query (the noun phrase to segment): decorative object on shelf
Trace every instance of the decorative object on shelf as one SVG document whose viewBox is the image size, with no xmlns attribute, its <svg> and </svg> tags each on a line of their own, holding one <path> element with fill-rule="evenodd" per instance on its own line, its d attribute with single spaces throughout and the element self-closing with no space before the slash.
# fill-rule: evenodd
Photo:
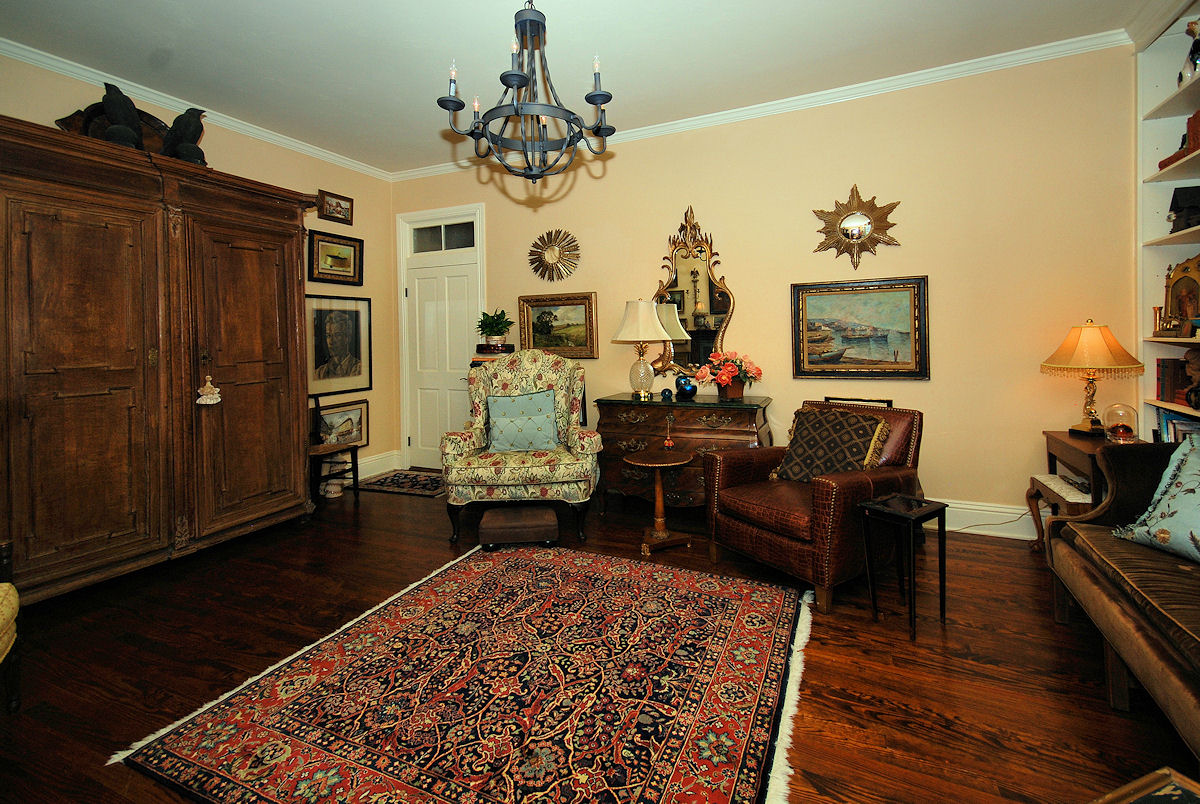
<svg viewBox="0 0 1200 804">
<path fill-rule="evenodd" d="M 1143 365 L 1122 347 L 1106 325 L 1096 325 L 1091 318 L 1082 325 L 1074 326 L 1056 351 L 1041 363 L 1041 373 L 1069 376 L 1081 376 L 1085 382 L 1085 397 L 1081 422 L 1068 428 L 1072 434 L 1090 436 L 1103 436 L 1105 432 L 1095 407 L 1096 381 L 1099 377 L 1114 378 L 1130 377 L 1143 373 Z"/>
<path fill-rule="evenodd" d="M 1159 325 L 1154 332 L 1154 337 L 1189 337 L 1194 327 L 1191 320 L 1200 316 L 1200 255 L 1189 259 L 1168 268 L 1165 281 L 1164 305 L 1160 318 Z"/>
<path fill-rule="evenodd" d="M 1138 420 L 1136 410 L 1131 406 L 1121 403 L 1114 403 L 1106 408 L 1102 415 L 1102 421 L 1106 439 L 1116 443 L 1135 443 L 1138 439 Z"/>
<path fill-rule="evenodd" d="M 825 238 L 814 250 L 814 254 L 832 248 L 836 250 L 835 257 L 849 253 L 854 270 L 858 268 L 862 252 L 866 251 L 875 254 L 877 245 L 900 245 L 898 241 L 886 232 L 895 224 L 888 220 L 888 215 L 899 205 L 899 201 L 880 206 L 875 203 L 875 195 L 865 202 L 854 184 L 847 203 L 835 202 L 834 211 L 813 210 L 814 214 L 825 223 L 819 231 Z"/>
<path fill-rule="evenodd" d="M 486 343 L 494 345 L 505 344 L 508 331 L 516 323 L 509 319 L 505 310 L 498 308 L 494 313 L 481 312 L 480 318 L 477 324 L 477 330 L 485 339 Z"/>
<path fill-rule="evenodd" d="M 197 389 L 198 398 L 195 400 L 195 404 L 205 406 L 219 404 L 222 400 L 219 388 L 213 386 L 211 381 L 212 377 L 206 374 L 204 385 Z"/>
<path fill-rule="evenodd" d="M 127 96 L 114 84 L 104 83 L 106 91 L 101 101 L 103 109 L 109 123 L 103 134 L 103 138 L 110 142 L 141 150 L 143 146 L 141 123 L 136 107 L 131 99 Z"/>
<path fill-rule="evenodd" d="M 746 355 L 733 351 L 712 353 L 705 364 L 700 366 L 695 375 L 696 382 L 701 384 L 716 383 L 719 398 L 726 400 L 741 400 L 744 395 L 744 387 L 762 379 L 762 370 Z"/>
<path fill-rule="evenodd" d="M 1187 22 L 1185 31 L 1192 41 L 1182 67 L 1177 76 L 1177 87 L 1181 87 L 1193 80 L 1197 71 L 1197 66 L 1200 61 L 1200 40 L 1196 40 L 1199 25 L 1200 27 L 1200 20 Z"/>
<path fill-rule="evenodd" d="M 321 407 L 317 424 L 319 440 L 323 444 L 337 444 L 345 446 L 357 446 L 362 447 L 368 445 L 368 401 L 364 399 Z"/>
<path fill-rule="evenodd" d="M 371 300 L 367 298 L 337 297 L 314 295 L 306 295 L 307 355 L 308 389 L 310 396 L 370 390 L 372 386 L 371 333 Z"/>
<path fill-rule="evenodd" d="M 1179 187 L 1173 191 L 1167 219 L 1171 224 L 1171 234 L 1180 231 L 1200 225 L 1200 186 Z"/>
<path fill-rule="evenodd" d="M 643 300 L 626 301 L 624 314 L 617 331 L 611 339 L 614 343 L 634 343 L 637 357 L 628 374 L 634 398 L 644 401 L 649 400 L 651 396 L 650 390 L 655 373 L 652 367 L 645 359 L 648 342 L 659 341 L 670 342 L 671 336 L 660 323 L 654 302 Z"/>
<path fill-rule="evenodd" d="M 607 124 L 604 105 L 612 100 L 611 93 L 601 89 L 599 58 L 593 60 L 593 90 L 584 97 L 585 102 L 595 107 L 595 121 L 587 127 L 579 115 L 563 106 L 551 80 L 546 54 L 546 17 L 528 0 L 524 7 L 515 14 L 515 35 L 510 69 L 500 74 L 500 82 L 506 88 L 497 105 L 480 115 L 478 96 L 473 103 L 473 121 L 467 129 L 459 129 L 455 123 L 455 114 L 466 106 L 457 95 L 457 68 L 451 64 L 448 94 L 438 99 L 437 104 L 449 114 L 450 128 L 459 135 L 471 137 L 475 142 L 475 155 L 482 160 L 492 156 L 508 172 L 536 183 L 540 179 L 560 173 L 571 165 L 580 141 L 596 156 L 605 152 L 607 139 L 616 129 Z M 598 138 L 598 145 L 593 145 L 590 137 Z"/>
<path fill-rule="evenodd" d="M 364 242 L 362 239 L 332 234 L 315 230 L 309 230 L 308 244 L 309 258 L 308 277 L 309 281 L 361 286 L 364 280 L 363 267 Z"/>
<path fill-rule="evenodd" d="M 702 232 L 689 205 L 677 233 L 668 239 L 669 250 L 661 267 L 668 275 L 659 282 L 653 298 L 660 303 L 675 304 L 682 322 L 693 321 L 690 331 L 664 324 L 673 335 L 672 341 L 665 343 L 663 351 L 652 363 L 656 374 L 693 374 L 695 370 L 695 356 L 704 357 L 712 351 L 722 349 L 725 333 L 733 316 L 734 300 L 723 276 L 717 276 L 716 267 L 721 263 L 712 247 L 712 236 Z M 680 331 L 691 339 L 691 357 L 685 366 L 676 361 L 674 343 L 683 341 Z M 692 295 L 692 309 L 688 311 L 687 296 Z"/>
<path fill-rule="evenodd" d="M 695 397 L 698 387 L 693 378 L 685 374 L 681 374 L 675 379 L 676 396 L 679 401 L 688 401 Z"/>
<path fill-rule="evenodd" d="M 353 224 L 353 199 L 345 196 L 335 194 L 318 188 L 317 199 L 317 210 L 318 218 L 337 222 L 349 225 Z"/>
<path fill-rule="evenodd" d="M 580 257 L 580 248 L 577 239 L 569 232 L 556 228 L 538 236 L 532 244 L 528 254 L 529 262 L 535 274 L 549 282 L 568 278 L 577 267 Z"/>
<path fill-rule="evenodd" d="M 793 376 L 797 378 L 901 378 L 929 380 L 930 372 L 927 321 L 927 276 L 907 278 L 792 284 L 792 312 Z"/>
<path fill-rule="evenodd" d="M 1193 409 L 1200 410 L 1200 348 L 1193 348 L 1186 351 L 1183 360 L 1185 373 L 1191 382 L 1184 390 L 1184 402 Z"/>
<path fill-rule="evenodd" d="M 507 343 L 486 343 L 476 344 L 476 355 L 494 355 L 512 353 L 516 350 L 516 345 Z"/>
<path fill-rule="evenodd" d="M 518 300 L 521 340 L 523 348 L 535 348 L 565 357 L 593 359 L 598 357 L 596 322 L 596 292 L 572 294 L 520 296 Z"/>
<path fill-rule="evenodd" d="M 196 108 L 189 108 L 175 118 L 170 128 L 164 136 L 160 154 L 203 166 L 206 165 L 204 151 L 197 145 L 204 132 L 201 118 L 206 111 Z"/>
<path fill-rule="evenodd" d="M 664 388 L 660 392 L 660 399 L 664 402 L 668 402 L 672 401 L 673 397 L 673 392 L 669 389 Z"/>
</svg>

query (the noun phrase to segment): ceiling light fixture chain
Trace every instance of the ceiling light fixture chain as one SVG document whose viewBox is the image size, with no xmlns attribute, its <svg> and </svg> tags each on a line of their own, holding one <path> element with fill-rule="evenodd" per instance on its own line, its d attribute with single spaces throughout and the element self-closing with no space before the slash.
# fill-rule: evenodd
<svg viewBox="0 0 1200 804">
<path fill-rule="evenodd" d="M 593 89 L 583 99 L 595 108 L 595 121 L 588 127 L 580 116 L 563 105 L 552 82 L 546 55 L 546 17 L 528 0 L 525 7 L 516 13 L 511 68 L 501 73 L 500 80 L 505 89 L 494 107 L 481 114 L 477 96 L 474 101 L 472 124 L 461 130 L 455 123 L 455 114 L 466 106 L 457 95 L 457 69 L 452 63 L 448 94 L 438 99 L 437 104 L 449 113 L 450 127 L 457 134 L 471 137 L 475 142 L 475 155 L 482 159 L 493 157 L 511 174 L 536 182 L 542 178 L 560 173 L 572 164 L 580 141 L 596 156 L 605 152 L 608 138 L 616 129 L 607 124 L 605 106 L 612 98 L 611 93 L 602 89 L 598 56 L 593 62 Z M 591 136 L 599 141 L 594 146 Z"/>
</svg>

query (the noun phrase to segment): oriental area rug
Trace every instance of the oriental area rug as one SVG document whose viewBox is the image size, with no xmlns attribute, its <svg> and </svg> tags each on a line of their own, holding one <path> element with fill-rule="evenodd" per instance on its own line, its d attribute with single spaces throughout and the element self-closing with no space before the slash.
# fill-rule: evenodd
<svg viewBox="0 0 1200 804">
<path fill-rule="evenodd" d="M 359 487 L 360 491 L 377 491 L 431 497 L 439 496 L 445 493 L 442 472 L 411 470 L 396 470 L 360 482 Z"/>
<path fill-rule="evenodd" d="M 334 802 L 480 804 L 511 802 L 750 802 L 786 800 L 787 750 L 811 619 L 808 603 L 794 589 L 558 548 L 520 547 L 489 553 L 473 551 L 206 707 L 114 757 L 204 802 Z"/>
</svg>

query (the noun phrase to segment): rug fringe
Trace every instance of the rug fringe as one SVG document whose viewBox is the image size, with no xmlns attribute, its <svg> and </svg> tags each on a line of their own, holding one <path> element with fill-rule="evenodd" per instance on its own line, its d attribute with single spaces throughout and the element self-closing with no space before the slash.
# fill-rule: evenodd
<svg viewBox="0 0 1200 804">
<path fill-rule="evenodd" d="M 802 597 L 802 609 L 799 616 L 795 634 L 792 641 L 788 683 L 781 712 L 778 732 L 774 747 L 774 758 L 768 779 L 764 804 L 787 804 L 789 798 L 788 783 L 793 772 L 787 755 L 791 745 L 794 719 L 798 711 L 800 686 L 804 668 L 804 651 L 811 634 L 812 618 L 811 607 L 815 600 L 814 592 L 808 589 Z"/>
<path fill-rule="evenodd" d="M 462 555 L 450 561 L 421 579 L 410 584 L 403 589 L 324 636 L 284 658 L 215 699 L 202 705 L 189 714 L 134 743 L 126 749 L 114 753 L 105 764 L 110 765 L 121 762 L 141 748 L 172 731 L 209 708 L 223 701 L 315 647 L 335 635 L 347 629 L 427 580 L 469 557 L 481 548 L 477 546 Z"/>
</svg>

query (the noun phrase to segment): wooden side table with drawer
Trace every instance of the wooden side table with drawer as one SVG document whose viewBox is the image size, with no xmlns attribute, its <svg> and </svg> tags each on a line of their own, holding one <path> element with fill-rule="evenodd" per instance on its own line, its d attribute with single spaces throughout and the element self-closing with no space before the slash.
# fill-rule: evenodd
<svg viewBox="0 0 1200 804">
<path fill-rule="evenodd" d="M 773 443 L 765 412 L 772 398 L 747 396 L 739 401 L 720 401 L 714 396 L 696 397 L 687 401 L 654 399 L 643 401 L 631 398 L 628 393 L 596 399 L 599 415 L 597 427 L 604 444 L 599 457 L 601 474 L 598 497 L 610 492 L 641 497 L 651 502 L 655 500 L 654 471 L 625 463 L 625 456 L 644 450 L 663 447 L 670 417 L 670 434 L 679 453 L 694 453 L 698 458 L 686 466 L 662 470 L 665 504 L 674 507 L 699 507 L 705 503 L 702 455 L 709 451 L 734 447 L 769 446 Z"/>
</svg>

